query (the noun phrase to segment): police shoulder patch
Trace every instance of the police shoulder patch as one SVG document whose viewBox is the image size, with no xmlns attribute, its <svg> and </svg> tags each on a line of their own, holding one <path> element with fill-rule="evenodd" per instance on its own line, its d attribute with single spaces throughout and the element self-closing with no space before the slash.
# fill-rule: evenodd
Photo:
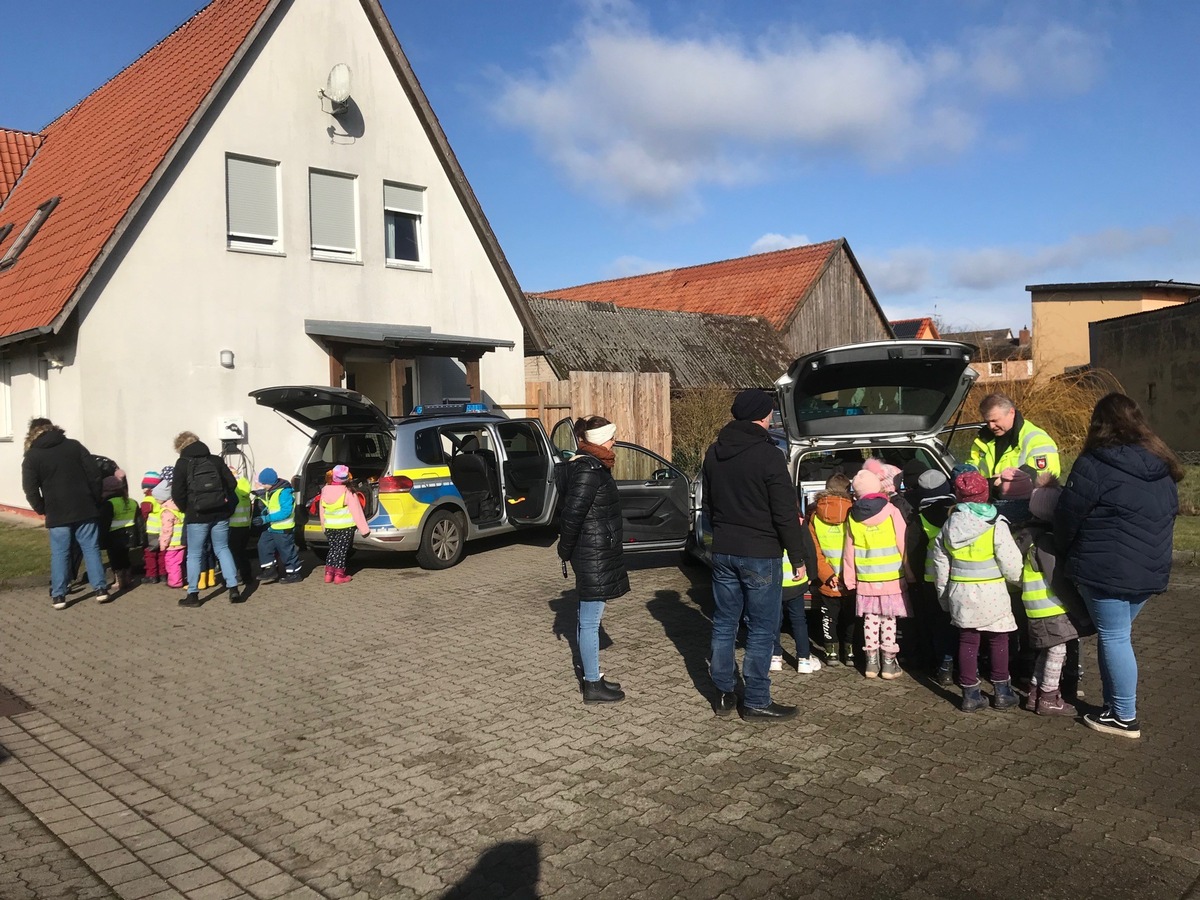
<svg viewBox="0 0 1200 900">
<path fill-rule="evenodd" d="M 1048 460 L 1046 456 L 1039 456 L 1034 459 L 1037 469 L 1041 470 L 1045 470 L 1048 466 Z"/>
</svg>

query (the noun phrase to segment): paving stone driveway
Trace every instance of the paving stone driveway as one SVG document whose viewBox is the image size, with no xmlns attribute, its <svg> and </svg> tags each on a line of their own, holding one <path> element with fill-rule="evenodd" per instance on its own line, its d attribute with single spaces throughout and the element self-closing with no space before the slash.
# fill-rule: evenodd
<svg viewBox="0 0 1200 900">
<path fill-rule="evenodd" d="M 261 588 L 241 607 L 217 598 L 198 610 L 180 609 L 166 588 L 143 587 L 105 607 L 88 600 L 56 613 L 40 588 L 0 593 L 0 682 L 36 708 L 0 721 L 0 897 L 445 897 L 662 898 L 685 897 L 1200 897 L 1200 691 L 1196 679 L 1199 569 L 1177 569 L 1171 591 L 1149 604 L 1138 624 L 1144 737 L 1139 743 L 1100 736 L 1069 720 L 1044 720 L 1023 712 L 960 714 L 951 696 L 919 680 L 868 681 L 845 669 L 776 677 L 775 698 L 803 706 L 801 722 L 767 726 L 713 717 L 705 668 L 709 590 L 705 570 L 636 564 L 632 595 L 608 606 L 605 668 L 627 688 L 628 701 L 606 708 L 580 704 L 564 634 L 573 630 L 573 602 L 548 547 L 501 540 L 447 572 L 429 573 L 397 562 L 371 563 L 348 586 L 332 587 L 310 577 L 302 586 Z M 1090 697 L 1099 695 L 1094 669 L 1085 683 Z"/>
</svg>

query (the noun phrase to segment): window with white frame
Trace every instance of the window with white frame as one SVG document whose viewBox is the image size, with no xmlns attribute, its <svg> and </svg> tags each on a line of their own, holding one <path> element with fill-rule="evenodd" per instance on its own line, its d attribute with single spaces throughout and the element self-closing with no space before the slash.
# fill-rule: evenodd
<svg viewBox="0 0 1200 900">
<path fill-rule="evenodd" d="M 279 178 L 279 162 L 228 155 L 226 160 L 227 226 L 227 247 L 233 249 L 280 253 L 283 248 L 281 229 Z"/>
<path fill-rule="evenodd" d="M 1004 372 L 1004 366 L 1003 362 L 989 362 L 989 375 L 994 377 L 1003 376 Z"/>
<path fill-rule="evenodd" d="M 313 258 L 357 261 L 359 257 L 358 242 L 358 221 L 356 187 L 356 177 L 349 175 L 309 170 L 310 202 L 311 248 Z"/>
<path fill-rule="evenodd" d="M 419 266 L 428 266 L 427 243 L 425 228 L 425 188 L 384 182 L 384 204 L 386 260 L 388 264 Z"/>
<path fill-rule="evenodd" d="M 7 360 L 0 360 L 0 441 L 9 441 L 13 440 L 12 417 L 11 372 L 11 363 Z"/>
</svg>

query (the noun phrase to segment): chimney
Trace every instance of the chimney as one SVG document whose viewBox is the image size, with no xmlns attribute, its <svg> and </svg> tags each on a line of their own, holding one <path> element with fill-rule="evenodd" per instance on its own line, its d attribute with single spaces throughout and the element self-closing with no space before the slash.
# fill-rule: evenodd
<svg viewBox="0 0 1200 900">
<path fill-rule="evenodd" d="M 1031 334 L 1027 326 L 1019 330 L 1018 341 L 1018 345 L 1022 347 L 1028 346 L 1030 344 Z"/>
</svg>

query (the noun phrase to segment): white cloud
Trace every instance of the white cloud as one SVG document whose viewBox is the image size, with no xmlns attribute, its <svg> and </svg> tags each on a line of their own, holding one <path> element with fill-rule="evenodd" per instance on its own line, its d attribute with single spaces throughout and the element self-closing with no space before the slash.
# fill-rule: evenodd
<svg viewBox="0 0 1200 900">
<path fill-rule="evenodd" d="M 752 243 L 750 253 L 755 254 L 781 250 L 808 245 L 813 243 L 807 235 L 799 234 L 785 235 L 777 233 L 766 233 Z"/>
<path fill-rule="evenodd" d="M 1058 244 L 1041 247 L 989 247 L 955 253 L 949 258 L 948 277 L 953 287 L 983 290 L 1036 277 L 1045 273 L 1063 269 L 1075 269 L 1088 263 L 1111 260 L 1132 255 L 1149 248 L 1168 246 L 1174 238 L 1173 231 L 1164 227 L 1149 227 L 1137 230 L 1114 228 L 1090 234 L 1074 236 Z"/>
<path fill-rule="evenodd" d="M 495 108 L 501 119 L 532 134 L 541 149 L 575 184 L 616 205 L 627 204 L 668 212 L 696 202 L 695 190 L 702 185 L 740 185 L 766 178 L 779 158 L 817 159 L 848 156 L 872 168 L 894 167 L 932 156 L 961 153 L 977 138 L 987 97 L 1020 94 L 1051 79 L 1059 91 L 1086 90 L 1100 65 L 1097 40 L 1067 26 L 974 29 L 955 45 L 916 49 L 897 39 L 864 37 L 848 33 L 810 35 L 792 31 L 747 41 L 726 34 L 682 37 L 655 33 L 629 2 L 592 2 L 575 38 L 549 51 L 545 74 L 507 78 Z"/>
<path fill-rule="evenodd" d="M 881 258 L 863 257 L 861 264 L 868 281 L 878 296 L 911 294 L 923 289 L 929 284 L 935 259 L 934 251 L 924 248 L 900 248 Z"/>
<path fill-rule="evenodd" d="M 607 267 L 606 278 L 620 278 L 668 270 L 677 266 L 675 264 L 645 259 L 634 255 L 624 255 L 613 260 Z"/>
</svg>

